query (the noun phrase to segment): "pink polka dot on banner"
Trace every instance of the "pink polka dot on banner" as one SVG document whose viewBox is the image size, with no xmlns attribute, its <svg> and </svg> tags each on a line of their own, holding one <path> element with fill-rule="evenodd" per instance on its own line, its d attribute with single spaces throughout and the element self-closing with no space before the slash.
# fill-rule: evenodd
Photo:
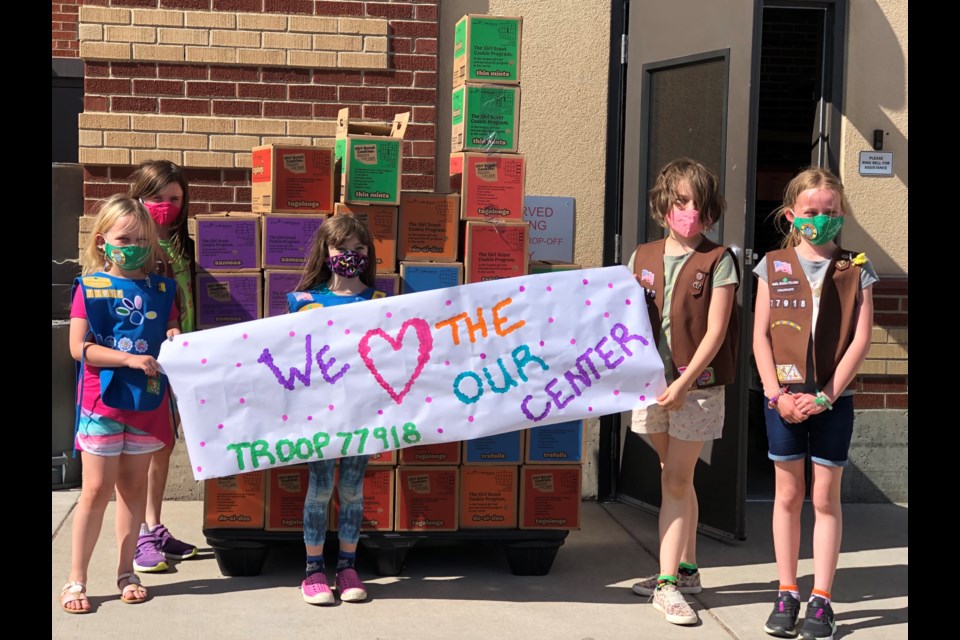
<svg viewBox="0 0 960 640">
<path fill-rule="evenodd" d="M 202 472 L 202 467 L 200 466 L 198 466 L 197 469 L 198 472 Z"/>
<path fill-rule="evenodd" d="M 608 283 L 608 288 L 612 289 L 613 288 L 613 284 L 612 283 Z"/>
<path fill-rule="evenodd" d="M 572 338 L 570 340 L 570 344 L 572 345 L 576 344 L 576 339 Z"/>
<path fill-rule="evenodd" d="M 437 432 L 440 434 L 444 433 L 443 432 L 443 428 L 437 428 Z"/>
<path fill-rule="evenodd" d="M 184 341 L 182 344 L 183 347 L 187 347 L 189 344 L 189 342 L 188 341 Z"/>
<path fill-rule="evenodd" d="M 631 305 L 632 303 L 630 299 L 626 299 L 625 302 L 626 305 Z"/>
<path fill-rule="evenodd" d="M 539 341 L 539 346 L 543 347 L 545 344 L 543 340 Z"/>
<path fill-rule="evenodd" d="M 640 395 L 639 398 L 640 401 L 645 401 L 645 395 Z"/>
<path fill-rule="evenodd" d="M 446 300 L 445 303 L 446 306 L 450 306 L 452 303 L 452 301 L 450 300 Z"/>
<path fill-rule="evenodd" d="M 468 419 L 469 422 L 474 422 L 474 416 L 469 416 Z"/>
<path fill-rule="evenodd" d="M 525 286 L 520 285 L 519 290 L 521 292 L 525 292 Z"/>
<path fill-rule="evenodd" d="M 240 368 L 242 365 L 242 363 L 238 362 L 234 365 L 238 368 Z"/>
<path fill-rule="evenodd" d="M 651 382 L 650 384 L 649 382 L 645 384 L 645 388 L 650 386 Z"/>
<path fill-rule="evenodd" d="M 589 412 L 592 412 L 593 411 L 593 407 L 591 406 L 589 406 L 588 409 Z"/>
<path fill-rule="evenodd" d="M 554 318 L 553 317 L 549 317 L 548 320 L 549 323 L 553 323 L 554 322 Z"/>
<path fill-rule="evenodd" d="M 202 358 L 204 359 L 201 359 L 201 364 L 205 364 L 207 363 L 207 359 L 206 358 Z"/>
<path fill-rule="evenodd" d="M 390 318 L 392 317 L 392 313 L 391 312 L 387 312 L 386 314 L 386 318 Z"/>
<path fill-rule="evenodd" d="M 481 353 L 480 355 L 480 359 L 482 359 L 482 360 L 486 358 L 486 354 L 485 353 Z"/>
<path fill-rule="evenodd" d="M 604 314 L 604 318 L 609 318 L 609 312 L 605 312 Z"/>
<path fill-rule="evenodd" d="M 205 441 L 201 441 L 200 444 L 201 447 L 205 447 Z"/>
<path fill-rule="evenodd" d="M 290 337 L 295 337 L 295 331 L 290 331 L 289 334 Z"/>
<path fill-rule="evenodd" d="M 450 362 L 451 361 L 447 360 L 444 362 L 445 366 L 450 366 Z"/>
<path fill-rule="evenodd" d="M 585 302 L 586 305 L 589 306 L 592 304 L 590 300 L 588 298 Z"/>
<path fill-rule="evenodd" d="M 242 334 L 242 339 L 246 340 L 249 337 L 247 333 L 243 333 L 245 334 Z"/>
<path fill-rule="evenodd" d="M 202 405 L 206 403 L 205 399 L 202 399 L 198 402 Z"/>
<path fill-rule="evenodd" d="M 282 415 L 281 417 L 283 421 L 287 421 L 288 420 L 288 416 L 286 415 Z"/>
<path fill-rule="evenodd" d="M 308 415 L 307 418 L 308 421 L 312 421 L 313 418 L 312 415 Z"/>
<path fill-rule="evenodd" d="M 224 428 L 224 425 L 221 423 L 217 425 L 217 428 L 221 430 Z"/>
<path fill-rule="evenodd" d="M 547 286 L 545 291 L 552 292 L 552 286 Z"/>
<path fill-rule="evenodd" d="M 432 402 L 432 398 L 428 396 L 428 397 L 425 398 L 425 400 L 427 403 L 431 403 Z"/>
<path fill-rule="evenodd" d="M 349 335 L 351 331 L 349 330 L 351 329 L 345 329 L 344 333 L 345 335 Z"/>
<path fill-rule="evenodd" d="M 585 286 L 586 285 L 588 284 L 588 280 L 587 279 L 583 279 L 582 282 Z"/>
<path fill-rule="evenodd" d="M 239 401 L 240 404 L 244 404 L 245 402 L 245 398 L 240 398 Z"/>
<path fill-rule="evenodd" d="M 331 404 L 327 406 L 329 411 L 333 411 L 335 407 L 333 406 L 335 405 Z"/>
<path fill-rule="evenodd" d="M 377 411 L 378 415 L 383 415 L 383 413 L 384 413 L 382 409 Z"/>
<path fill-rule="evenodd" d="M 615 396 L 619 395 L 620 391 L 615 389 L 613 392 L 613 393 Z"/>
<path fill-rule="evenodd" d="M 332 326 L 334 323 L 332 320 L 328 320 L 327 323 L 328 326 Z"/>
</svg>

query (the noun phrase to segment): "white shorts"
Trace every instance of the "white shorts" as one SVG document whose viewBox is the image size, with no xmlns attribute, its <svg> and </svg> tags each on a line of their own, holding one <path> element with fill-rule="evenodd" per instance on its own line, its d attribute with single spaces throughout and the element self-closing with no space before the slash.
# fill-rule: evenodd
<svg viewBox="0 0 960 640">
<path fill-rule="evenodd" d="M 657 433 L 665 433 L 679 440 L 692 441 L 707 441 L 721 438 L 725 412 L 725 387 L 721 386 L 705 389 L 690 390 L 682 407 L 674 411 L 668 411 L 658 404 L 651 404 L 645 409 L 635 409 L 632 414 L 631 428 L 633 432 L 646 434 Z"/>
</svg>

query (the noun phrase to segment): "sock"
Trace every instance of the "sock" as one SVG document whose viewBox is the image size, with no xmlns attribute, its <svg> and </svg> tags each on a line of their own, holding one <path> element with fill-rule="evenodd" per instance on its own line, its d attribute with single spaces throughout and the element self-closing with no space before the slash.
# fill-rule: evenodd
<svg viewBox="0 0 960 640">
<path fill-rule="evenodd" d="M 337 570 L 338 572 L 345 569 L 354 567 L 356 556 L 356 551 L 352 552 L 346 552 L 341 550 L 338 557 Z"/>
<path fill-rule="evenodd" d="M 323 555 L 321 554 L 316 556 L 306 555 L 306 576 L 309 577 L 316 573 L 321 573 L 325 571 L 325 563 Z"/>
<path fill-rule="evenodd" d="M 828 605 L 831 601 L 832 597 L 830 593 L 826 591 L 814 588 L 812 591 L 810 598 L 808 602 L 815 597 L 819 597 L 825 600 Z"/>
<path fill-rule="evenodd" d="M 658 589 L 667 584 L 671 584 L 676 586 L 677 582 L 677 577 L 670 575 L 662 574 L 658 576 L 658 582 L 657 589 Z"/>
<path fill-rule="evenodd" d="M 785 585 L 781 584 L 779 587 L 778 597 L 785 594 L 789 594 L 797 600 L 799 601 L 799 593 L 797 585 Z"/>
<path fill-rule="evenodd" d="M 150 535 L 152 532 L 148 525 L 146 523 L 142 523 L 140 528 L 139 535 L 140 536 Z"/>
<path fill-rule="evenodd" d="M 691 563 L 681 562 L 679 565 L 679 569 L 678 574 L 685 576 L 691 576 L 698 572 L 698 567 L 695 563 Z"/>
</svg>

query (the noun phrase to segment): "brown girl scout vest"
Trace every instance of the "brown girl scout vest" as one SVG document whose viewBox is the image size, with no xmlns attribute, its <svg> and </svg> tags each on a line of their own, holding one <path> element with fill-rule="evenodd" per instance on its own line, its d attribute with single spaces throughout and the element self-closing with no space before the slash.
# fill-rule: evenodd
<svg viewBox="0 0 960 640">
<path fill-rule="evenodd" d="M 794 247 L 767 252 L 768 285 L 770 292 L 770 334 L 778 380 L 782 384 L 803 383 L 807 378 L 807 356 L 811 341 L 812 305 L 812 290 L 795 251 Z M 852 263 L 855 253 L 837 247 L 825 274 L 821 294 L 813 350 L 814 373 L 816 385 L 822 388 L 832 376 L 839 362 L 852 340 L 855 328 L 854 313 L 860 285 L 861 267 Z"/>
<path fill-rule="evenodd" d="M 727 248 L 704 238 L 680 269 L 673 287 L 670 312 L 671 324 L 670 348 L 674 365 L 674 380 L 678 377 L 693 357 L 707 330 L 708 313 L 712 295 L 711 283 L 715 269 Z M 659 344 L 662 323 L 664 287 L 664 239 L 638 246 L 634 258 L 634 273 L 640 275 L 641 283 L 645 290 L 649 315 L 655 341 Z M 733 383 L 736 375 L 736 356 L 739 334 L 739 314 L 735 300 L 723 343 L 711 363 L 696 379 L 696 387 L 711 387 Z"/>
</svg>

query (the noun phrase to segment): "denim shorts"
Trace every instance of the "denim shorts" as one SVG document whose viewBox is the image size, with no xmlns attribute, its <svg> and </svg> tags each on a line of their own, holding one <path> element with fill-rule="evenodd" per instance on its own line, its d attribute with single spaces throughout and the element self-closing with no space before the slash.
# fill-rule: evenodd
<svg viewBox="0 0 960 640">
<path fill-rule="evenodd" d="M 775 409 L 765 408 L 766 429 L 769 445 L 768 457 L 775 461 L 787 461 L 803 459 L 809 454 L 813 462 L 828 466 L 846 466 L 853 428 L 853 395 L 839 397 L 833 404 L 833 409 L 821 412 L 798 424 L 786 423 Z"/>
</svg>

